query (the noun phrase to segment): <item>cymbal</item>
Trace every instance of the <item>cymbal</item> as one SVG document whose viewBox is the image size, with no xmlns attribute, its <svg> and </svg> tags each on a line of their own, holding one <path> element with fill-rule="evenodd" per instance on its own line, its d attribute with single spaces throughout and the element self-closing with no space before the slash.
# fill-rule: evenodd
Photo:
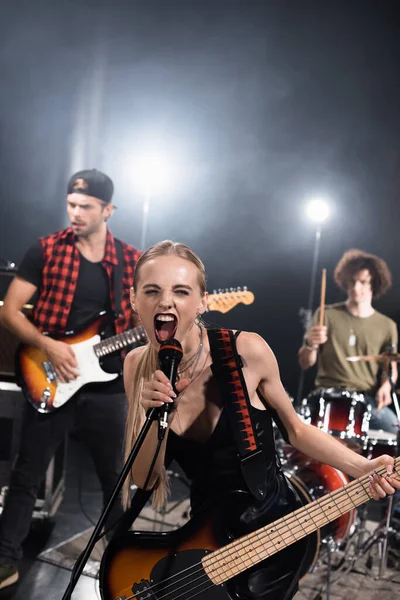
<svg viewBox="0 0 400 600">
<path fill-rule="evenodd" d="M 379 355 L 368 355 L 350 356 L 346 357 L 346 360 L 352 362 L 360 362 L 358 361 L 367 362 L 383 363 L 390 362 L 400 362 L 400 353 L 383 353 Z"/>
</svg>

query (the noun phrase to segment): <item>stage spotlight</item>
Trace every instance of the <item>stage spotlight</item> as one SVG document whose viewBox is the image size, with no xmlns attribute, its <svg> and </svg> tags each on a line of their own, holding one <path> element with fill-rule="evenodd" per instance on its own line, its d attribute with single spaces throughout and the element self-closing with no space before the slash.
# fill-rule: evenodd
<svg viewBox="0 0 400 600">
<path fill-rule="evenodd" d="M 312 220 L 317 223 L 323 223 L 328 218 L 329 214 L 329 206 L 327 202 L 323 199 L 319 198 L 315 198 L 309 202 L 306 208 L 307 216 Z"/>
<path fill-rule="evenodd" d="M 135 180 L 135 184 L 140 188 L 143 194 L 147 196 L 160 193 L 160 192 L 164 193 L 170 190 L 172 182 L 174 178 L 174 170 L 172 163 L 166 158 L 155 156 L 150 156 L 144 157 L 137 162 L 135 166 L 133 176 Z"/>
</svg>

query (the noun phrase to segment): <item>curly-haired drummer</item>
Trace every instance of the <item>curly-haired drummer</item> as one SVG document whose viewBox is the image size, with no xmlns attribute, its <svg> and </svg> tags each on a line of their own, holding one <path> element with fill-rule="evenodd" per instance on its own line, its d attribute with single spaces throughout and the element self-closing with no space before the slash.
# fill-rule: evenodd
<svg viewBox="0 0 400 600">
<path fill-rule="evenodd" d="M 335 268 L 334 279 L 338 286 L 347 292 L 347 301 L 325 307 L 323 327 L 319 325 L 319 310 L 314 314 L 310 328 L 305 335 L 304 342 L 299 351 L 299 364 L 304 371 L 317 363 L 317 374 L 314 385 L 318 389 L 337 388 L 365 393 L 373 407 L 369 428 L 375 430 L 382 429 L 395 434 L 398 430 L 398 424 L 395 412 L 388 406 L 392 403 L 391 384 L 388 378 L 380 374 L 378 363 L 363 361 L 349 362 L 346 357 L 358 355 L 378 355 L 388 350 L 394 352 L 397 348 L 398 336 L 396 322 L 374 309 L 372 301 L 386 293 L 391 286 L 392 280 L 390 271 L 385 261 L 377 256 L 353 248 L 345 252 Z M 391 363 L 391 376 L 393 381 L 397 381 L 397 363 Z"/>
</svg>

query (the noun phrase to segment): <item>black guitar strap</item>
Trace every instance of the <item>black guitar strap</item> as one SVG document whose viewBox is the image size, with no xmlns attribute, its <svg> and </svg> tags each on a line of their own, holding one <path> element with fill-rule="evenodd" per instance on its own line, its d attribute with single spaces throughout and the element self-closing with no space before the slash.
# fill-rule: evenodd
<svg viewBox="0 0 400 600">
<path fill-rule="evenodd" d="M 121 241 L 115 238 L 115 245 L 118 263 L 115 267 L 113 271 L 113 280 L 115 299 L 115 305 L 114 318 L 116 319 L 122 315 L 122 308 L 121 304 L 122 300 L 122 284 L 123 262 L 123 251 Z"/>
<path fill-rule="evenodd" d="M 208 332 L 212 361 L 211 369 L 220 389 L 222 398 L 226 409 L 234 436 L 243 475 L 246 485 L 257 500 L 262 500 L 266 497 L 267 468 L 260 444 L 257 438 L 250 410 L 250 401 L 242 370 L 243 364 L 236 347 L 236 337 L 231 330 L 223 329 L 210 329 Z"/>
</svg>

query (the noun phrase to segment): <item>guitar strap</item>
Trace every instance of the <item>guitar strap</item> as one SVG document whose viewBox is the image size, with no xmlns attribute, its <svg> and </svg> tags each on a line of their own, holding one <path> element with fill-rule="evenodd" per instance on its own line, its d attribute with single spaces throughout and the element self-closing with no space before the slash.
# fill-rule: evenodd
<svg viewBox="0 0 400 600">
<path fill-rule="evenodd" d="M 234 334 L 231 330 L 223 329 L 210 329 L 208 332 L 212 361 L 211 369 L 219 387 L 224 404 L 234 436 L 243 475 L 246 485 L 257 500 L 262 500 L 266 497 L 267 468 L 260 444 L 255 433 L 255 429 L 250 410 L 250 400 L 242 370 L 243 364 L 236 347 L 236 338 L 239 333 Z"/>
<path fill-rule="evenodd" d="M 115 300 L 115 305 L 114 318 L 116 319 L 122 315 L 122 308 L 121 304 L 122 300 L 122 283 L 123 261 L 123 251 L 121 241 L 115 238 L 115 245 L 118 263 L 115 267 L 113 271 L 113 280 Z"/>
</svg>

